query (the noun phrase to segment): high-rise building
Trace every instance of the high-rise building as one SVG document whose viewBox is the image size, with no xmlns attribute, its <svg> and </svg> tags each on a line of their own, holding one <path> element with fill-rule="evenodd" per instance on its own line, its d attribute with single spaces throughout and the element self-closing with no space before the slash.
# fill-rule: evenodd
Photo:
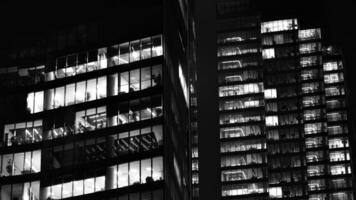
<svg viewBox="0 0 356 200">
<path fill-rule="evenodd" d="M 190 117 L 190 79 L 194 80 L 193 53 L 194 35 L 192 31 L 193 23 L 190 2 L 185 0 L 178 1 L 152 1 L 148 2 L 134 1 L 111 4 L 95 13 L 101 18 L 93 21 L 85 21 L 79 24 L 73 23 L 64 27 L 56 27 L 38 36 L 13 38 L 27 41 L 30 47 L 18 45 L 8 51 L 9 56 L 2 61 L 0 71 L 0 87 L 2 91 L 0 98 L 0 200 L 55 200 L 64 199 L 157 200 L 164 199 L 187 200 L 190 196 L 189 137 Z"/>
<path fill-rule="evenodd" d="M 219 144 L 219 169 L 220 181 L 215 185 L 220 185 L 218 191 L 221 199 L 241 199 L 248 200 L 283 199 L 336 200 L 354 199 L 351 151 L 350 145 L 352 130 L 348 122 L 346 90 L 343 71 L 342 53 L 335 48 L 324 45 L 322 29 L 317 27 L 304 26 L 296 17 L 286 18 L 275 15 L 273 20 L 264 20 L 263 15 L 256 13 L 249 1 L 217 1 L 216 59 L 217 67 L 217 109 L 219 118 L 215 124 L 198 124 L 198 131 L 201 126 L 210 126 L 213 131 L 217 125 L 219 132 L 198 132 L 198 143 L 205 143 L 214 138 L 213 134 L 217 134 L 220 138 L 214 142 Z M 201 188 L 198 176 L 200 169 L 206 170 L 208 162 L 198 157 L 216 153 L 207 151 L 198 146 L 193 154 L 193 185 L 197 191 L 195 198 L 210 192 Z"/>
</svg>

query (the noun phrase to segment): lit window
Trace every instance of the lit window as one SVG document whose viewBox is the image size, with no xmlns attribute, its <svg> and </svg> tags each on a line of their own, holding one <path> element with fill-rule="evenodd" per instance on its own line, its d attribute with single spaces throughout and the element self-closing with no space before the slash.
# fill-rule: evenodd
<svg viewBox="0 0 356 200">
<path fill-rule="evenodd" d="M 266 120 L 266 126 L 278 126 L 278 116 L 266 116 L 265 122 Z"/>
<path fill-rule="evenodd" d="M 327 83 L 335 83 L 343 81 L 344 78 L 342 73 L 334 73 L 330 74 L 324 75 L 324 82 Z"/>
<path fill-rule="evenodd" d="M 307 44 L 301 44 L 299 47 L 299 52 L 302 54 L 310 53 L 314 52 L 319 51 L 321 50 L 321 46 L 320 43 L 309 43 Z"/>
<path fill-rule="evenodd" d="M 152 57 L 163 55 L 162 38 L 162 36 L 160 35 L 156 35 L 158 36 L 153 36 L 152 39 Z"/>
<path fill-rule="evenodd" d="M 274 48 L 270 48 L 268 49 L 263 49 L 262 51 L 262 55 L 263 59 L 270 59 L 275 58 L 275 52 Z"/>
<path fill-rule="evenodd" d="M 29 93 L 27 96 L 27 109 L 31 112 L 29 113 L 33 113 L 42 112 L 43 111 L 44 95 L 43 91 L 39 91 L 41 92 Z"/>
<path fill-rule="evenodd" d="M 305 30 L 299 30 L 298 35 L 299 39 L 303 41 L 305 40 L 320 39 L 321 37 L 321 33 L 320 29 L 309 29 Z"/>
<path fill-rule="evenodd" d="M 272 198 L 282 198 L 282 188 L 280 187 L 271 187 L 273 188 L 269 188 L 268 193 L 269 191 L 269 197 Z"/>
<path fill-rule="evenodd" d="M 287 19 L 285 20 L 271 21 L 267 22 L 263 22 L 261 25 L 261 33 L 264 33 L 282 31 L 298 29 L 298 24 L 297 19 Z"/>
<path fill-rule="evenodd" d="M 327 62 L 323 64 L 323 67 L 324 71 L 331 71 L 341 69 L 342 67 L 341 63 L 335 62 Z"/>
<path fill-rule="evenodd" d="M 266 99 L 270 99 L 277 98 L 277 90 L 275 89 L 268 89 L 264 90 L 264 96 Z"/>
<path fill-rule="evenodd" d="M 309 56 L 307 57 L 301 57 L 300 59 L 300 63 L 301 67 L 306 67 L 319 64 L 319 59 L 320 61 L 319 57 L 315 56 Z"/>
</svg>

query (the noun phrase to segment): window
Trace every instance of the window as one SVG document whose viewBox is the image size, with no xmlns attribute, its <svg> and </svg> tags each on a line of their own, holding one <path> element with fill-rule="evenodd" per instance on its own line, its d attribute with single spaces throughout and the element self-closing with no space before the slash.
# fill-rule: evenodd
<svg viewBox="0 0 356 200">
<path fill-rule="evenodd" d="M 250 169 L 225 170 L 221 171 L 221 181 L 224 182 L 235 181 L 253 179 L 259 179 L 263 178 L 263 172 L 261 168 L 254 168 Z"/>
<path fill-rule="evenodd" d="M 54 96 L 54 108 L 56 108 L 63 107 L 64 105 L 64 101 L 65 93 L 64 95 L 65 89 L 64 87 L 57 87 L 59 88 L 55 88 L 54 93 L 55 91 Z"/>
<path fill-rule="evenodd" d="M 128 180 L 129 175 L 128 168 L 128 163 L 126 163 L 118 165 L 118 187 L 121 188 L 119 187 L 124 187 L 129 185 L 128 181 L 129 179 Z"/>
<path fill-rule="evenodd" d="M 266 119 L 266 126 L 278 126 L 278 116 L 266 116 L 265 121 Z"/>
<path fill-rule="evenodd" d="M 33 92 L 28 94 L 27 97 L 27 108 L 31 114 L 32 113 L 42 112 L 44 107 L 44 95 L 43 91 L 38 91 L 40 92 Z"/>
<path fill-rule="evenodd" d="M 333 86 L 329 87 L 326 87 L 325 90 L 325 95 L 328 96 L 333 96 L 344 95 L 345 93 L 345 89 L 341 86 Z"/>
<path fill-rule="evenodd" d="M 24 152 L 13 154 L 8 154 L 0 155 L 0 160 L 2 160 L 1 172 L 1 176 L 11 176 L 27 174 L 37 173 L 41 171 L 41 152 L 42 151 L 38 150 L 36 151 Z"/>
<path fill-rule="evenodd" d="M 340 148 L 349 147 L 349 142 L 347 138 L 332 138 L 334 139 L 329 139 L 328 144 L 329 148 L 331 149 Z"/>
<path fill-rule="evenodd" d="M 130 86 L 129 91 L 131 92 L 140 90 L 140 71 L 141 70 L 138 69 L 130 71 Z"/>
<path fill-rule="evenodd" d="M 234 32 L 218 34 L 218 43 L 228 43 L 239 42 L 249 40 L 256 40 L 258 37 L 258 33 L 254 31 L 240 31 L 238 32 Z"/>
<path fill-rule="evenodd" d="M 304 127 L 305 134 L 316 134 L 321 132 L 326 131 L 325 128 L 325 124 L 323 123 L 307 123 L 309 124 L 305 124 Z"/>
<path fill-rule="evenodd" d="M 129 89 L 128 90 L 129 86 L 129 73 L 127 72 L 122 72 L 124 73 L 120 73 L 119 80 L 120 85 L 119 89 L 119 93 L 128 93 Z"/>
<path fill-rule="evenodd" d="M 220 131 L 220 138 L 232 138 L 245 137 L 253 135 L 261 135 L 261 131 L 262 132 L 260 127 L 256 125 L 251 125 L 249 126 L 244 126 L 221 128 Z"/>
<path fill-rule="evenodd" d="M 42 140 L 42 135 L 43 131 L 42 124 L 42 120 L 35 120 L 37 121 L 32 121 L 13 124 L 6 124 L 4 127 L 4 132 L 3 141 L 6 146 L 19 145 L 31 143 L 38 142 Z"/>
<path fill-rule="evenodd" d="M 272 187 L 268 189 L 270 199 L 271 198 L 282 198 L 282 187 Z"/>
<path fill-rule="evenodd" d="M 270 99 L 277 98 L 277 89 L 265 89 L 264 92 L 264 96 L 266 99 Z"/>
<path fill-rule="evenodd" d="M 340 165 L 331 165 L 330 168 L 330 174 L 332 175 L 336 175 L 347 174 L 351 173 L 350 167 L 349 164 L 344 164 Z"/>
<path fill-rule="evenodd" d="M 300 63 L 301 67 L 307 67 L 315 65 L 317 65 L 321 64 L 320 57 L 316 56 L 308 56 L 306 57 L 301 57 L 300 59 Z"/>
<path fill-rule="evenodd" d="M 219 104 L 219 110 L 231 110 L 249 108 L 263 106 L 264 104 L 263 100 L 256 98 L 251 98 L 246 97 L 248 98 L 242 98 L 239 100 L 228 100 L 220 101 Z"/>
<path fill-rule="evenodd" d="M 75 84 L 68 84 L 70 85 L 66 85 L 65 91 L 66 89 L 66 94 L 65 105 L 67 106 L 75 104 L 75 93 L 76 95 L 75 88 Z"/>
<path fill-rule="evenodd" d="M 261 121 L 261 118 L 260 113 L 256 112 L 248 112 L 244 113 L 238 113 L 228 114 L 224 114 L 220 116 L 220 123 L 221 125 L 230 124 L 240 123 L 255 122 Z"/>
<path fill-rule="evenodd" d="M 263 88 L 263 84 L 261 83 L 252 83 L 250 84 L 239 85 L 225 86 L 219 87 L 219 97 L 230 96 L 244 95 L 247 94 L 258 93 L 262 92 Z"/>
<path fill-rule="evenodd" d="M 99 99 L 106 98 L 107 94 L 107 80 L 106 76 L 101 76 L 103 77 L 99 77 L 97 81 L 97 99 Z"/>
<path fill-rule="evenodd" d="M 129 42 L 121 44 L 119 46 L 119 64 L 125 64 L 129 63 Z"/>
<path fill-rule="evenodd" d="M 47 109 L 52 109 L 62 107 L 66 105 L 71 105 L 75 103 L 80 103 L 86 101 L 90 101 L 98 99 L 105 98 L 107 94 L 107 80 L 106 75 L 98 78 L 92 79 L 85 81 L 79 82 L 75 84 L 69 84 L 65 86 L 47 90 L 44 92 L 42 91 L 33 93 L 29 93 L 27 97 L 27 106 L 30 112 L 34 113 L 43 111 L 44 106 Z"/>
<path fill-rule="evenodd" d="M 344 79 L 343 73 L 330 73 L 332 74 L 328 74 L 324 75 L 324 82 L 328 84 L 340 82 L 342 82 Z"/>
<path fill-rule="evenodd" d="M 314 52 L 321 51 L 321 44 L 319 43 L 309 43 L 305 44 L 300 44 L 299 48 L 299 52 L 302 54 L 312 53 Z"/>
<path fill-rule="evenodd" d="M 91 101 L 96 99 L 97 79 L 91 79 L 87 81 L 86 90 L 85 100 L 87 101 Z"/>
<path fill-rule="evenodd" d="M 131 41 L 130 44 L 130 62 L 132 62 L 139 61 L 141 56 L 140 53 L 141 52 L 140 45 L 140 40 L 134 40 L 136 41 Z"/>
<path fill-rule="evenodd" d="M 262 55 L 263 59 L 270 59 L 275 58 L 275 50 L 274 48 L 270 48 L 268 49 L 263 49 L 262 51 Z"/>
<path fill-rule="evenodd" d="M 85 101 L 86 94 L 85 96 L 86 90 L 85 92 L 86 84 L 86 83 L 87 82 L 84 81 L 76 83 L 76 90 L 75 97 L 76 103 L 80 103 Z"/>
<path fill-rule="evenodd" d="M 75 121 L 76 133 L 81 133 L 97 129 L 104 128 L 105 128 L 107 124 L 106 111 L 106 107 L 104 106 L 100 107 L 77 112 Z"/>
<path fill-rule="evenodd" d="M 284 19 L 286 20 L 271 21 L 267 22 L 263 22 L 261 25 L 261 33 L 276 32 L 280 31 L 284 31 L 298 29 L 298 24 L 297 19 Z"/>
<path fill-rule="evenodd" d="M 245 195 L 257 193 L 262 193 L 266 192 L 265 188 L 263 184 L 264 183 L 255 183 L 251 184 L 250 183 L 246 184 L 222 185 L 222 195 L 223 197 L 228 196 L 232 196 Z"/>
<path fill-rule="evenodd" d="M 140 182 L 140 161 L 133 161 L 135 162 L 130 162 L 129 165 L 129 185 L 139 184 Z"/>
<path fill-rule="evenodd" d="M 162 38 L 162 36 L 161 35 L 157 35 L 152 37 L 152 57 L 160 56 L 163 55 Z"/>
<path fill-rule="evenodd" d="M 259 140 L 249 140 L 251 141 L 237 142 L 222 142 L 220 145 L 220 151 L 221 153 L 232 152 L 248 151 L 251 150 L 263 149 L 265 148 L 265 144 L 263 141 Z"/>
<path fill-rule="evenodd" d="M 332 135 L 336 135 L 341 134 L 348 133 L 348 131 L 347 126 L 341 125 L 335 125 L 333 126 L 328 126 L 327 128 L 328 134 Z"/>
<path fill-rule="evenodd" d="M 324 71 L 332 71 L 340 69 L 342 69 L 342 63 L 340 62 L 327 62 L 323 64 L 323 67 Z"/>
<path fill-rule="evenodd" d="M 97 68 L 102 69 L 107 68 L 107 48 L 102 48 L 98 49 L 98 65 L 99 67 Z"/>
<path fill-rule="evenodd" d="M 105 190 L 105 176 L 97 176 L 99 177 L 94 177 L 62 183 L 50 186 L 44 188 L 44 191 L 42 195 L 47 199 L 57 199 L 68 198 L 85 194 L 89 194 L 91 193 Z"/>
<path fill-rule="evenodd" d="M 151 39 L 149 36 L 148 38 L 144 38 L 141 40 L 141 44 L 142 48 L 141 55 L 142 59 L 146 59 L 151 58 L 151 45 L 152 47 Z"/>
<path fill-rule="evenodd" d="M 265 45 L 270 45 L 283 44 L 290 43 L 294 42 L 294 34 L 288 34 L 285 33 L 281 34 L 267 35 L 262 38 L 262 44 Z"/>
<path fill-rule="evenodd" d="M 303 41 L 307 40 L 311 40 L 320 39 L 321 37 L 321 33 L 320 29 L 308 29 L 306 30 L 299 30 L 298 35 L 299 40 Z"/>
<path fill-rule="evenodd" d="M 13 200 L 20 199 L 27 200 L 25 199 L 35 200 L 40 199 L 40 183 L 39 181 L 36 181 L 32 182 L 28 182 L 10 185 L 4 185 L 0 186 L 1 193 L 0 196 L 2 200 Z"/>
<path fill-rule="evenodd" d="M 242 154 L 240 155 L 226 156 L 222 157 L 221 162 L 221 167 L 229 167 L 240 166 L 244 166 L 254 164 L 258 164 L 265 163 L 265 157 L 261 154 Z"/>
<path fill-rule="evenodd" d="M 146 68 L 141 68 L 141 89 L 145 89 L 151 87 L 151 67 L 144 67 Z"/>
<path fill-rule="evenodd" d="M 163 158 L 161 157 L 156 157 L 152 159 L 152 164 L 153 168 L 152 172 L 152 176 L 155 181 L 158 180 L 163 180 Z"/>
</svg>

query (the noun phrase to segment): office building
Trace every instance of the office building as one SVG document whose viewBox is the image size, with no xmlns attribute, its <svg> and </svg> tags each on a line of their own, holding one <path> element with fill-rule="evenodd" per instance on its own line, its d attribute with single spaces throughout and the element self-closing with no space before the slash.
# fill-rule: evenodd
<svg viewBox="0 0 356 200">
<path fill-rule="evenodd" d="M 195 40 L 191 28 L 193 24 L 189 1 L 159 1 L 145 2 L 137 1 L 127 2 L 123 1 L 99 12 L 102 19 L 75 24 L 50 30 L 48 34 L 25 38 L 31 44 L 43 44 L 29 48 L 16 46 L 8 52 L 9 56 L 1 63 L 0 74 L 2 93 L 0 97 L 0 200 L 48 200 L 71 199 L 130 200 L 189 199 L 190 193 L 189 141 L 190 113 L 189 88 L 190 76 L 194 75 L 191 42 Z M 134 10 L 137 16 L 130 18 Z"/>
<path fill-rule="evenodd" d="M 339 200 L 354 199 L 351 151 L 350 144 L 352 131 L 347 111 L 347 92 L 344 77 L 344 66 L 341 52 L 334 47 L 325 45 L 322 29 L 303 24 L 296 18 L 283 18 L 275 14 L 273 20 L 267 20 L 253 10 L 253 6 L 247 1 L 217 1 L 217 28 L 216 43 L 217 83 L 218 91 L 217 95 L 219 118 L 215 124 L 208 124 L 213 131 L 217 125 L 219 132 L 198 132 L 199 138 L 198 143 L 205 143 L 213 138 L 212 134 L 218 134 L 220 138 L 215 142 L 219 144 L 220 181 L 215 185 L 221 185 L 217 190 L 221 199 L 242 199 L 247 200 L 280 199 Z M 197 190 L 196 199 L 213 191 L 201 190 L 199 180 L 199 170 L 206 166 L 208 162 L 200 163 L 199 157 L 203 154 L 215 154 L 197 146 L 193 155 L 193 184 Z M 204 124 L 198 124 L 198 129 Z"/>
</svg>

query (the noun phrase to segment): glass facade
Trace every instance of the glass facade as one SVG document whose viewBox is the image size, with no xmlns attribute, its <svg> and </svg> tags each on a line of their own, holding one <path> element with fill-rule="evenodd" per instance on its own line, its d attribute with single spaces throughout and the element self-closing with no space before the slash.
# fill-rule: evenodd
<svg viewBox="0 0 356 200">
<path fill-rule="evenodd" d="M 15 68 L 1 68 L 0 77 L 14 75 L 12 85 L 0 84 L 0 88 L 19 88 L 19 90 L 14 90 L 16 101 L 21 103 L 19 109 L 22 113 L 0 120 L 0 200 L 55 200 L 73 198 L 130 200 L 152 200 L 175 199 L 187 199 L 185 195 L 181 197 L 177 191 L 186 191 L 186 181 L 189 176 L 183 170 L 186 160 L 180 158 L 181 150 L 172 150 L 184 147 L 179 140 L 186 141 L 187 134 L 180 139 L 171 138 L 167 132 L 175 132 L 171 135 L 179 135 L 184 130 L 178 129 L 177 120 L 186 114 L 177 114 L 173 109 L 186 103 L 168 99 L 180 91 L 170 87 L 171 77 L 163 78 L 164 74 L 169 72 L 173 67 L 164 68 L 167 57 L 163 57 L 163 35 L 150 36 L 148 32 L 145 37 L 97 49 L 74 53 L 47 60 L 45 64 L 29 68 L 21 65 Z M 173 159 L 171 165 L 170 156 L 175 157 L 174 167 L 176 176 L 165 170 L 173 167 Z M 170 187 L 176 180 L 180 181 L 180 186 Z M 186 66 L 182 66 L 181 74 L 185 76 Z M 17 112 L 10 108 L 1 112 Z M 168 142 L 174 140 L 174 145 Z M 165 185 L 170 185 L 169 191 Z M 183 81 L 188 85 L 187 80 Z"/>
<path fill-rule="evenodd" d="M 221 196 L 225 199 L 251 199 L 255 200 L 276 199 L 294 199 L 327 200 L 352 199 L 351 163 L 348 122 L 346 106 L 344 75 L 341 55 L 327 54 L 322 47 L 320 29 L 300 29 L 297 19 L 290 19 L 262 22 L 256 17 L 255 26 L 238 17 L 234 20 L 240 22 L 241 27 L 235 25 L 231 30 L 218 32 L 217 39 L 218 96 L 220 137 Z M 194 163 L 196 171 L 198 163 Z M 244 21 L 250 25 L 244 26 Z"/>
</svg>

